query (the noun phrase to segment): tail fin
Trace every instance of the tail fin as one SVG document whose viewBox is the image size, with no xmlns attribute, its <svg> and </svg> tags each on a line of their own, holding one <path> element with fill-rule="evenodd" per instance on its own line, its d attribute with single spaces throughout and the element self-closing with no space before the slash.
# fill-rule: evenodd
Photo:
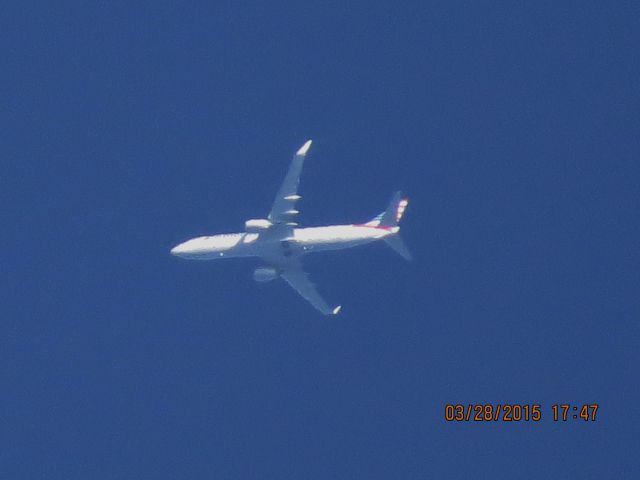
<svg viewBox="0 0 640 480">
<path fill-rule="evenodd" d="M 396 227 L 400 221 L 408 204 L 408 199 L 402 198 L 402 194 L 399 190 L 392 198 L 385 212 L 378 215 L 364 225 L 379 227 Z M 400 228 L 396 228 L 394 234 L 384 238 L 384 241 L 395 251 L 400 255 L 407 260 L 412 260 L 411 254 L 397 231 Z"/>
<path fill-rule="evenodd" d="M 402 197 L 402 192 L 398 191 L 392 198 L 385 212 L 378 215 L 365 224 L 371 226 L 392 227 L 397 226 L 402 217 L 408 203 L 408 199 Z"/>
</svg>

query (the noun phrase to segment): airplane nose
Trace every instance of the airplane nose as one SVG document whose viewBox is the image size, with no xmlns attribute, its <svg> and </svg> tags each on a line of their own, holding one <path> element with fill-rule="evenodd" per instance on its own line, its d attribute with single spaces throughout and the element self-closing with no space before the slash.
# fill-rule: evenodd
<svg viewBox="0 0 640 480">
<path fill-rule="evenodd" d="M 170 253 L 173 255 L 178 255 L 181 253 L 182 249 L 181 250 L 181 245 L 178 245 L 174 247 L 170 250 Z"/>
</svg>

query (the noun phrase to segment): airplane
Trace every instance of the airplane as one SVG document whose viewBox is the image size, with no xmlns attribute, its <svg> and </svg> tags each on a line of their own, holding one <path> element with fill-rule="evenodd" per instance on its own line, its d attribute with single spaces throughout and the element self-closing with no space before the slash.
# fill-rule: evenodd
<svg viewBox="0 0 640 480">
<path fill-rule="evenodd" d="M 253 278 L 258 282 L 267 282 L 280 278 L 285 281 L 323 315 L 336 315 L 341 311 L 341 305 L 331 307 L 321 296 L 302 268 L 301 257 L 310 253 L 349 248 L 382 240 L 406 260 L 411 260 L 411 254 L 399 235 L 399 223 L 408 204 L 408 200 L 399 191 L 394 195 L 386 210 L 365 223 L 359 224 L 340 225 L 300 228 L 296 220 L 300 212 L 294 207 L 301 197 L 298 193 L 299 182 L 303 164 L 312 143 L 309 139 L 295 154 L 287 174 L 277 194 L 267 218 L 246 220 L 244 232 L 197 237 L 179 244 L 171 249 L 171 254 L 187 259 L 198 260 L 210 260 L 243 257 L 257 257 L 265 263 L 253 271 Z"/>
</svg>

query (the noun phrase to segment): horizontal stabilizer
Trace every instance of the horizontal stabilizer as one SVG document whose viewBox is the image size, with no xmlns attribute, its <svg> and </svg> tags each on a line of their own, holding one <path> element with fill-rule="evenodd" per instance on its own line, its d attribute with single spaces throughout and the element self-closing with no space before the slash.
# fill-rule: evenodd
<svg viewBox="0 0 640 480">
<path fill-rule="evenodd" d="M 413 258 L 405 243 L 399 235 L 395 235 L 384 238 L 384 241 L 395 251 L 405 259 L 409 261 Z"/>
</svg>

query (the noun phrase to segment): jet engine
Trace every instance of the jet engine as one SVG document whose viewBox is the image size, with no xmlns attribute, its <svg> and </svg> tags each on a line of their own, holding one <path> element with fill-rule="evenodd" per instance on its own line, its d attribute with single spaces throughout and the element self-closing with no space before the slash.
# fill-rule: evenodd
<svg viewBox="0 0 640 480">
<path fill-rule="evenodd" d="M 246 232 L 251 233 L 259 233 L 266 230 L 272 226 L 272 224 L 269 220 L 265 219 L 253 219 L 245 221 L 245 228 Z"/>
<path fill-rule="evenodd" d="M 275 268 L 271 267 L 260 267 L 255 269 L 253 276 L 254 280 L 258 282 L 266 282 L 271 281 L 279 277 L 279 273 Z"/>
</svg>

